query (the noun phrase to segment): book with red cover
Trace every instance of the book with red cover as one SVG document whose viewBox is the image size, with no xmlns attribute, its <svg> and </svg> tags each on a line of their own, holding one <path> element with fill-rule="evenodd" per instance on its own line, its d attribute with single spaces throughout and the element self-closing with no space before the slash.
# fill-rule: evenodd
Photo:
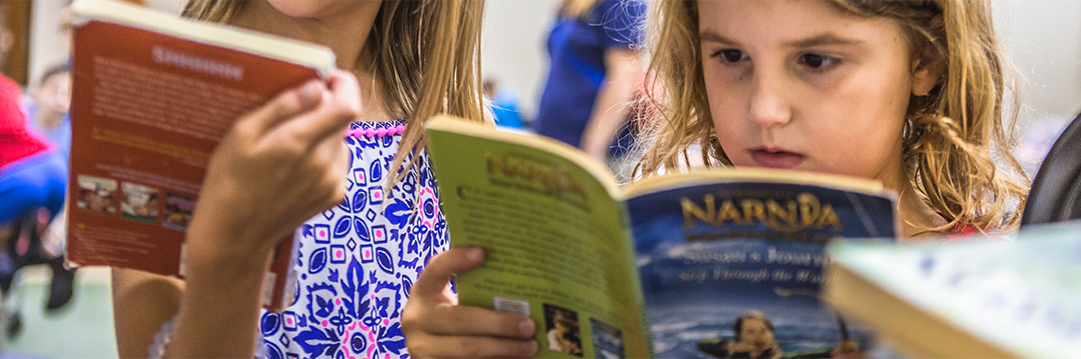
<svg viewBox="0 0 1081 359">
<path fill-rule="evenodd" d="M 158 274 L 184 277 L 184 233 L 191 219 L 211 153 L 236 119 L 274 97 L 278 93 L 314 78 L 326 78 L 335 67 L 334 54 L 327 48 L 236 28 L 185 19 L 110 0 L 80 0 L 73 3 L 74 33 L 72 104 L 72 138 L 69 187 L 67 263 L 72 266 L 108 266 L 137 269 Z M 264 285 L 264 307 L 275 311 L 290 304 L 293 293 L 289 279 L 295 254 L 293 235 L 282 240 Z"/>
</svg>

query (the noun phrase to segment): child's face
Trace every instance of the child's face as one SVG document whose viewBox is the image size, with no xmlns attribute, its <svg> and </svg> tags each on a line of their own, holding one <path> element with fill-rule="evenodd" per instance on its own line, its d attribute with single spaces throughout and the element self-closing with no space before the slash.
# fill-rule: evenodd
<svg viewBox="0 0 1081 359">
<path fill-rule="evenodd" d="M 41 109 L 55 112 L 61 114 L 65 113 L 70 109 L 71 89 L 71 80 L 70 73 L 66 72 L 62 72 L 53 75 L 43 81 L 35 94 L 35 101 L 38 102 Z"/>
<path fill-rule="evenodd" d="M 382 0 L 351 0 L 347 1 L 339 0 L 268 0 L 269 3 L 277 10 L 287 15 L 298 18 L 317 18 L 337 14 L 346 13 L 359 6 L 379 6 Z"/>
<path fill-rule="evenodd" d="M 740 342 L 742 343 L 751 345 L 755 350 L 767 350 L 774 342 L 774 338 L 773 333 L 766 325 L 763 321 L 755 319 L 747 319 L 743 321 L 740 333 Z"/>
<path fill-rule="evenodd" d="M 914 81 L 915 61 L 899 25 L 882 18 L 859 18 L 845 13 L 825 1 L 698 1 L 703 70 L 712 118 L 722 148 L 736 166 L 782 168 L 882 179 L 902 170 L 901 149 L 902 126 Z"/>
</svg>

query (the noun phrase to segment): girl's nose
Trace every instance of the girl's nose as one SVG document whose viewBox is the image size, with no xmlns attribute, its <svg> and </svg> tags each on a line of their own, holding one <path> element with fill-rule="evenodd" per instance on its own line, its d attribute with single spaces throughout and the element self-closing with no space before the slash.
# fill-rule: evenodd
<svg viewBox="0 0 1081 359">
<path fill-rule="evenodd" d="M 787 124 L 791 119 L 792 113 L 785 89 L 789 87 L 785 82 L 785 76 L 783 72 L 755 71 L 755 81 L 750 104 L 750 113 L 752 117 L 761 127 L 766 128 Z"/>
</svg>

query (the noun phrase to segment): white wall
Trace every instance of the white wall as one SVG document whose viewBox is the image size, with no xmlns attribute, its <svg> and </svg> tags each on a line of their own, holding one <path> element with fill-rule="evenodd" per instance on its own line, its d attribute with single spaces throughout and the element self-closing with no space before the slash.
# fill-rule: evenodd
<svg viewBox="0 0 1081 359">
<path fill-rule="evenodd" d="M 68 51 L 59 34 L 60 18 L 61 10 L 70 2 L 65 0 L 34 0 L 32 4 L 29 57 L 29 64 L 30 84 L 35 84 L 39 76 L 48 67 L 57 64 L 66 62 L 68 57 Z"/>
<path fill-rule="evenodd" d="M 527 117 L 533 118 L 548 69 L 548 60 L 546 48 L 547 35 L 554 20 L 554 12 L 559 0 L 487 0 L 482 39 L 482 69 L 484 77 L 495 79 L 503 86 L 509 86 L 517 92 L 521 101 L 521 109 Z"/>
<path fill-rule="evenodd" d="M 1023 78 L 1021 94 L 1024 105 L 1020 118 L 1022 126 L 1047 117 L 1074 117 L 1081 109 L 1081 1 L 1073 0 L 993 0 L 996 25 L 1005 47 L 1016 64 L 1018 72 Z"/>
</svg>

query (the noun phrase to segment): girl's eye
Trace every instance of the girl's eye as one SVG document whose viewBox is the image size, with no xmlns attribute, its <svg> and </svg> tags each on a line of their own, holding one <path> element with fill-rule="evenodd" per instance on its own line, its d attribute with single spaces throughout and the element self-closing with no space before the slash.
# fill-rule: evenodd
<svg viewBox="0 0 1081 359">
<path fill-rule="evenodd" d="M 726 49 L 724 50 L 720 50 L 718 54 L 720 56 L 727 62 L 734 63 L 744 60 L 748 58 L 747 54 L 743 51 L 731 49 Z"/>
<path fill-rule="evenodd" d="M 805 54 L 800 56 L 798 60 L 800 64 L 806 65 L 813 69 L 820 69 L 834 65 L 837 61 L 837 59 L 827 56 L 820 55 L 816 54 Z"/>
</svg>

